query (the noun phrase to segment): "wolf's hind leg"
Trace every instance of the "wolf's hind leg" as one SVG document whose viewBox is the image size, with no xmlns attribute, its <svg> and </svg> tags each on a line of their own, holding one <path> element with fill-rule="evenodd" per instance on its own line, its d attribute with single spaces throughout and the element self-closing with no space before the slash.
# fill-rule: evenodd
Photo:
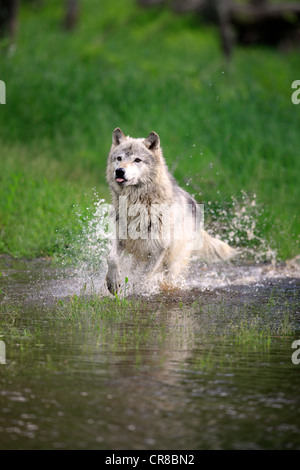
<svg viewBox="0 0 300 470">
<path fill-rule="evenodd" d="M 166 259 L 166 282 L 172 284 L 178 280 L 185 272 L 188 265 L 190 259 L 191 251 L 189 247 L 185 244 L 179 241 L 169 250 L 168 255 Z"/>
</svg>

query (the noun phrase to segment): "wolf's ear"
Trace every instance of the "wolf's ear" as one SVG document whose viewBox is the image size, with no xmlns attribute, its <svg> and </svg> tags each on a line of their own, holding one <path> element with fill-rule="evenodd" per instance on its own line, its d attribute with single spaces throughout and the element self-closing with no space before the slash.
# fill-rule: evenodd
<svg viewBox="0 0 300 470">
<path fill-rule="evenodd" d="M 160 139 L 157 133 L 153 132 L 152 131 L 144 141 L 144 145 L 150 150 L 154 150 L 160 146 Z"/>
<path fill-rule="evenodd" d="M 124 141 L 126 140 L 126 136 L 125 136 L 120 128 L 116 128 L 113 132 L 113 138 L 112 140 L 114 145 L 118 145 Z"/>
</svg>

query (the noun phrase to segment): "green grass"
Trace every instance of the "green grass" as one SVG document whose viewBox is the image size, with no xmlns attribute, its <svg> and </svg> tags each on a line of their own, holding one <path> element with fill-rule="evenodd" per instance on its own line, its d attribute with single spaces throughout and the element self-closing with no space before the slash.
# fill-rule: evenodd
<svg viewBox="0 0 300 470">
<path fill-rule="evenodd" d="M 61 29 L 62 7 L 59 1 L 40 7 L 25 5 L 22 9 L 17 50 L 12 54 L 2 51 L 0 62 L 0 79 L 6 82 L 8 104 L 0 106 L 0 252 L 29 257 L 62 253 L 82 226 L 77 215 L 93 205 L 96 191 L 102 199 L 109 197 L 105 179 L 105 161 L 110 147 L 112 130 L 119 125 L 127 135 L 142 136 L 154 130 L 159 133 L 167 162 L 178 181 L 207 205 L 208 221 L 225 207 L 228 212 L 223 224 L 228 233 L 233 228 L 235 201 L 242 206 L 246 204 L 242 191 L 251 199 L 255 193 L 257 206 L 251 220 L 255 220 L 256 240 L 263 239 L 284 259 L 299 254 L 299 232 L 300 166 L 299 151 L 300 107 L 291 103 L 291 83 L 300 77 L 300 65 L 297 51 L 283 53 L 267 48 L 236 49 L 231 65 L 226 64 L 220 52 L 217 31 L 202 25 L 193 16 L 177 16 L 165 9 L 140 9 L 134 0 L 87 0 L 84 4 L 78 29 L 68 34 Z M 242 244 L 247 245 L 249 239 L 239 237 Z"/>
<path fill-rule="evenodd" d="M 295 314 L 298 305 L 297 300 L 274 292 L 262 302 L 256 301 L 232 305 L 230 298 L 206 301 L 200 298 L 195 302 L 176 303 L 168 304 L 165 298 L 155 297 L 150 305 L 146 299 L 130 297 L 107 298 L 95 293 L 89 295 L 83 290 L 80 295 L 74 295 L 68 299 L 59 300 L 56 305 L 32 304 L 24 308 L 24 304 L 13 304 L 5 303 L 0 305 L 0 336 L 32 355 L 32 346 L 42 346 L 53 342 L 54 337 L 56 345 L 73 342 L 83 344 L 81 354 L 85 354 L 88 349 L 104 349 L 134 351 L 138 358 L 140 353 L 148 348 L 172 351 L 183 351 L 196 342 L 200 348 L 197 361 L 192 365 L 196 369 L 226 368 L 240 361 L 240 353 L 244 355 L 250 353 L 264 354 L 272 348 L 276 351 L 276 344 L 291 344 L 299 329 L 295 320 Z"/>
</svg>

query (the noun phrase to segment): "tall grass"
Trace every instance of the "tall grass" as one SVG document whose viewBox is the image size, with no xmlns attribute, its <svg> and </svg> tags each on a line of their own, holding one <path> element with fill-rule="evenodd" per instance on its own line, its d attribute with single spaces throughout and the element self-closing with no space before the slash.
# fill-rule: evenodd
<svg viewBox="0 0 300 470">
<path fill-rule="evenodd" d="M 105 163 L 114 127 L 120 126 L 127 135 L 142 136 L 153 130 L 159 133 L 167 162 L 175 177 L 202 202 L 229 207 L 228 218 L 233 197 L 239 199 L 242 193 L 253 194 L 262 210 L 257 214 L 259 235 L 269 241 L 282 259 L 299 253 L 298 238 L 299 231 L 298 202 L 300 197 L 299 180 L 300 171 L 299 148 L 300 108 L 291 103 L 291 83 L 300 77 L 300 67 L 297 51 L 282 53 L 267 48 L 236 49 L 231 65 L 226 64 L 220 51 L 217 31 L 200 24 L 194 16 L 177 16 L 165 9 L 141 10 L 133 0 L 99 1 L 85 0 L 78 29 L 69 34 L 61 29 L 62 4 L 57 0 L 41 7 L 25 5 L 22 10 L 18 45 L 14 54 L 2 52 L 0 63 L 0 79 L 5 81 L 7 89 L 7 104 L 0 107 L 0 150 L 1 154 L 0 195 L 0 251 L 20 256 L 34 256 L 64 251 L 69 235 L 78 229 L 76 205 L 83 209 L 93 202 L 95 188 L 100 197 L 108 198 L 105 176 Z"/>
</svg>

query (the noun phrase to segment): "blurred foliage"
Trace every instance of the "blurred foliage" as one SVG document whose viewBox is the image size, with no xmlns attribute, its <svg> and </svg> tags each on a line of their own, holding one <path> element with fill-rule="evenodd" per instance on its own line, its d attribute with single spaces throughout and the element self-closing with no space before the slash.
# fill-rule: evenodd
<svg viewBox="0 0 300 470">
<path fill-rule="evenodd" d="M 7 84 L 7 105 L 0 107 L 1 170 L 0 175 L 0 251 L 18 255 L 32 256 L 61 252 L 68 243 L 66 234 L 78 230 L 78 207 L 91 207 L 95 199 L 93 187 L 100 197 L 109 198 L 105 177 L 106 158 L 110 147 L 112 130 L 119 125 L 125 133 L 136 137 L 146 135 L 152 130 L 159 132 L 167 163 L 177 179 L 201 201 L 228 208 L 228 219 L 233 201 L 241 199 L 241 191 L 257 195 L 257 202 L 263 209 L 257 216 L 260 236 L 268 240 L 283 259 L 298 253 L 299 217 L 299 138 L 300 119 L 299 108 L 291 103 L 291 83 L 300 77 L 299 52 L 279 53 L 267 48 L 236 49 L 231 65 L 226 64 L 220 50 L 217 32 L 214 27 L 200 26 L 194 14 L 179 16 L 165 8 L 143 9 L 138 7 L 135 0 L 87 0 L 82 4 L 80 20 L 76 30 L 70 33 L 63 30 L 64 3 L 54 0 L 39 7 L 28 2 L 22 6 L 17 47 L 0 56 L 1 78 Z"/>
</svg>

